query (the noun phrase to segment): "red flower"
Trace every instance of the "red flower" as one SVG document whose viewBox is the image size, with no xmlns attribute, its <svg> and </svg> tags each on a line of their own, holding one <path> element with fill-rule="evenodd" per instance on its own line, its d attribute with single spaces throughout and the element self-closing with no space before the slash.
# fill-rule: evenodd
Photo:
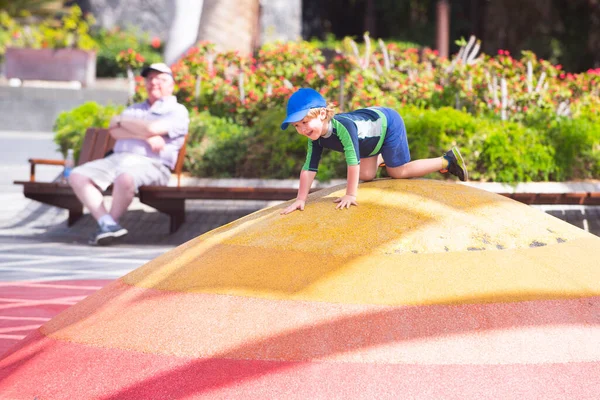
<svg viewBox="0 0 600 400">
<path fill-rule="evenodd" d="M 151 46 L 156 49 L 158 49 L 161 45 L 161 41 L 159 37 L 154 37 L 151 41 Z"/>
</svg>

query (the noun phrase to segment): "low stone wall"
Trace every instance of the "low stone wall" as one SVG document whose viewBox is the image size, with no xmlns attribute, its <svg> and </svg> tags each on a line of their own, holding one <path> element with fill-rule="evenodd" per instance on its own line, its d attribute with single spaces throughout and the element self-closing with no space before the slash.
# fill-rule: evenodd
<svg viewBox="0 0 600 400">
<path fill-rule="evenodd" d="M 60 112 L 67 111 L 89 101 L 93 101 L 103 104 L 125 104 L 127 100 L 127 91 L 102 88 L 88 88 L 74 89 L 50 87 L 12 87 L 5 85 L 0 85 L 0 128 L 5 131 L 52 131 L 53 124 Z"/>
</svg>

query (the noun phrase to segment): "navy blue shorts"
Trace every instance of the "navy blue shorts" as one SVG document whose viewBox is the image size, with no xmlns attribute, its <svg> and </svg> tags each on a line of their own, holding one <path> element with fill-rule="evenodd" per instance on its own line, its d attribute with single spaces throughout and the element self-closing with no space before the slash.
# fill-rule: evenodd
<svg viewBox="0 0 600 400">
<path fill-rule="evenodd" d="M 398 112 L 390 108 L 376 107 L 384 113 L 387 119 L 387 130 L 385 139 L 380 152 L 387 167 L 397 167 L 405 164 L 410 161 L 410 153 L 408 145 L 405 125 L 401 117 Z"/>
</svg>

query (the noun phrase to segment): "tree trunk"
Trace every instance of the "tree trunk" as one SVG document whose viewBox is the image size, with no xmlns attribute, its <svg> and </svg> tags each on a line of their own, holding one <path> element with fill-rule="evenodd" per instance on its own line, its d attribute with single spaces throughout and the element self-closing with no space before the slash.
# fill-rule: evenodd
<svg viewBox="0 0 600 400">
<path fill-rule="evenodd" d="M 175 13 L 173 21 L 170 27 L 168 40 L 165 47 L 164 57 L 166 63 L 170 65 L 174 63 L 191 47 L 196 43 L 201 19 L 204 0 L 175 0 Z"/>
</svg>

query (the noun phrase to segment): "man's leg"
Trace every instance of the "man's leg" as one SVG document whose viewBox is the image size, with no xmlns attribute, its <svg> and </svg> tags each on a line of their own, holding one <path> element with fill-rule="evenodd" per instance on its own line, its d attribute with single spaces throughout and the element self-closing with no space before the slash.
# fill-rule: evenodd
<svg viewBox="0 0 600 400">
<path fill-rule="evenodd" d="M 107 211 L 104 205 L 104 199 L 102 193 L 98 187 L 93 183 L 92 179 L 75 171 L 69 175 L 69 183 L 78 198 L 90 212 L 98 223 L 98 228 L 94 235 L 90 238 L 89 243 L 96 245 L 105 245 L 111 243 L 113 239 L 121 237 L 127 234 L 127 230 L 121 227 L 111 215 Z"/>
<path fill-rule="evenodd" d="M 112 203 L 110 211 L 110 214 L 114 220 L 118 222 L 120 218 L 126 211 L 133 200 L 135 193 L 135 183 L 133 177 L 126 173 L 119 175 L 113 184 L 112 199 Z"/>
<path fill-rule="evenodd" d="M 95 185 L 89 177 L 73 172 L 69 177 L 69 183 L 77 197 L 90 212 L 97 222 L 100 218 L 108 213 L 104 205 L 104 199 L 102 193 Z"/>
</svg>

